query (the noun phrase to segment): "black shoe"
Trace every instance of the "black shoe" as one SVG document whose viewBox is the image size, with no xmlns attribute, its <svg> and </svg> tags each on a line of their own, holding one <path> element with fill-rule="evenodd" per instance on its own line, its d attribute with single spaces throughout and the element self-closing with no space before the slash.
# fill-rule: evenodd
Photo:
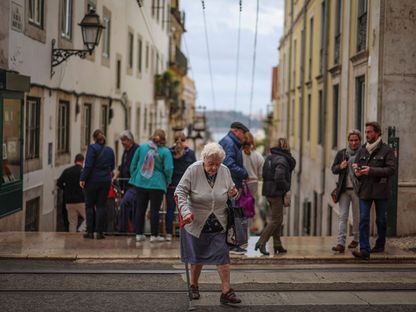
<svg viewBox="0 0 416 312">
<path fill-rule="evenodd" d="M 257 242 L 255 246 L 255 251 L 259 250 L 263 255 L 268 256 L 271 254 L 268 252 L 267 252 L 265 245 L 261 245 Z"/>
<path fill-rule="evenodd" d="M 370 258 L 370 254 L 366 253 L 368 252 L 360 251 L 353 251 L 352 254 L 354 257 L 360 259 L 365 260 L 369 260 Z"/>
<path fill-rule="evenodd" d="M 278 247 L 274 247 L 275 254 L 277 253 L 281 254 L 279 253 L 285 253 L 288 251 L 284 248 L 282 247 L 284 246 L 276 246 Z"/>
<path fill-rule="evenodd" d="M 220 301 L 221 304 L 237 304 L 241 303 L 241 299 L 238 298 L 235 293 L 233 289 L 231 289 L 226 293 L 225 294 L 223 293 L 221 294 Z"/>
<path fill-rule="evenodd" d="M 103 233 L 97 233 L 96 235 L 96 239 L 99 240 L 101 239 L 105 239 L 105 237 Z"/>
<path fill-rule="evenodd" d="M 191 284 L 190 289 L 192 295 L 192 299 L 194 300 L 196 300 L 200 299 L 200 295 L 198 286 L 192 285 Z"/>
<path fill-rule="evenodd" d="M 339 244 L 335 245 L 337 246 L 332 247 L 332 251 L 334 251 L 340 253 L 344 253 L 345 251 L 345 247 L 343 245 Z"/>
<path fill-rule="evenodd" d="M 384 246 L 381 247 L 375 246 L 371 249 L 371 253 L 380 253 L 384 252 Z"/>
<path fill-rule="evenodd" d="M 88 239 L 94 239 L 94 237 L 93 233 L 85 233 L 84 235 L 83 233 L 83 238 Z"/>
</svg>

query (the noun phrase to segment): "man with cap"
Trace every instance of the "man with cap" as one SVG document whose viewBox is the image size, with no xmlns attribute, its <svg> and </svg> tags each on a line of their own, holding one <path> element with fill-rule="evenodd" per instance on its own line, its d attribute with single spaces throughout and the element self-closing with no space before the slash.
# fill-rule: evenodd
<svg viewBox="0 0 416 312">
<path fill-rule="evenodd" d="M 223 162 L 224 165 L 227 166 L 231 173 L 232 179 L 238 189 L 241 190 L 243 180 L 248 179 L 248 174 L 247 170 L 243 167 L 243 156 L 241 150 L 242 145 L 245 139 L 245 133 L 250 131 L 243 123 L 239 122 L 233 122 L 230 127 L 230 130 L 226 136 L 219 141 L 219 143 L 223 148 L 225 152 L 225 158 Z M 247 251 L 239 246 L 237 246 L 230 249 L 230 253 L 235 254 L 243 254 Z"/>
</svg>

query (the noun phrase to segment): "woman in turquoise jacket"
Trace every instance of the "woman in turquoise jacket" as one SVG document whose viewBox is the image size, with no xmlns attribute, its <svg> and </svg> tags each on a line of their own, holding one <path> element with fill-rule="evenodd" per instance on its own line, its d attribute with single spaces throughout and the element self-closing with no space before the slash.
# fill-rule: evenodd
<svg viewBox="0 0 416 312">
<path fill-rule="evenodd" d="M 143 144 L 137 149 L 131 162 L 130 169 L 131 176 L 129 183 L 135 187 L 137 195 L 136 206 L 135 228 L 136 234 L 136 241 L 141 241 L 145 240 L 144 231 L 144 223 L 146 210 L 150 199 L 151 219 L 151 233 L 150 242 L 164 241 L 164 237 L 159 237 L 159 211 L 163 198 L 164 193 L 166 193 L 167 187 L 171 182 L 173 171 L 173 160 L 170 150 L 165 146 L 166 142 L 166 136 L 164 130 L 160 129 L 156 129 L 149 141 Z"/>
</svg>

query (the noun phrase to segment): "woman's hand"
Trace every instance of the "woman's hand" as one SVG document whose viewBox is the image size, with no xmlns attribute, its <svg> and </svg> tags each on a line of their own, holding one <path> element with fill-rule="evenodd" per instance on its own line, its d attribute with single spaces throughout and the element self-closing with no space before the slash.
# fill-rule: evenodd
<svg viewBox="0 0 416 312">
<path fill-rule="evenodd" d="M 79 184 L 82 189 L 84 189 L 85 185 L 85 181 L 80 181 Z"/>
<path fill-rule="evenodd" d="M 228 192 L 228 196 L 231 198 L 235 197 L 238 193 L 238 191 L 236 187 L 234 185 Z"/>
<path fill-rule="evenodd" d="M 185 224 L 189 224 L 192 223 L 193 219 L 194 219 L 194 215 L 191 213 L 187 214 L 187 215 L 183 217 L 183 221 Z"/>
</svg>

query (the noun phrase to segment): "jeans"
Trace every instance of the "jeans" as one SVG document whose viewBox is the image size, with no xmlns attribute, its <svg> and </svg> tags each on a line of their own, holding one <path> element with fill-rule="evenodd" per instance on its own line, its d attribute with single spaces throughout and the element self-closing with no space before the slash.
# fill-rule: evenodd
<svg viewBox="0 0 416 312">
<path fill-rule="evenodd" d="M 136 192 L 135 188 L 131 187 L 129 187 L 125 193 L 122 200 L 120 207 L 119 224 L 119 231 L 123 233 L 124 233 L 128 232 L 128 228 L 129 220 L 133 220 L 134 216 L 135 216 L 136 198 Z"/>
<path fill-rule="evenodd" d="M 93 233 L 94 231 L 98 233 L 103 233 L 106 229 L 106 205 L 107 197 L 111 182 L 110 181 L 106 182 L 89 182 L 85 189 L 86 207 L 87 229 L 87 233 Z"/>
<path fill-rule="evenodd" d="M 376 214 L 376 221 L 378 237 L 375 246 L 378 248 L 384 248 L 386 239 L 387 219 L 387 199 L 366 200 L 360 199 L 359 203 L 360 205 L 360 250 L 369 254 L 371 250 L 369 240 L 369 234 L 370 212 L 373 200 L 375 204 Z"/>
<path fill-rule="evenodd" d="M 166 230 L 167 234 L 173 234 L 173 227 L 174 213 L 176 208 L 176 204 L 174 198 L 174 193 L 176 188 L 174 188 L 168 187 L 167 192 L 167 203 L 166 222 Z"/>
<path fill-rule="evenodd" d="M 136 188 L 137 194 L 136 214 L 135 219 L 135 228 L 136 234 L 141 235 L 143 234 L 144 230 L 145 215 L 149 201 L 150 199 L 151 219 L 151 236 L 158 236 L 159 232 L 159 212 L 163 198 L 164 191 L 162 190 Z"/>
<path fill-rule="evenodd" d="M 345 246 L 346 242 L 347 229 L 350 203 L 351 203 L 352 212 L 353 220 L 353 230 L 352 232 L 353 236 L 353 240 L 358 242 L 359 238 L 359 200 L 357 195 L 352 189 L 348 189 L 340 195 L 339 206 L 340 211 L 339 218 L 339 227 L 338 236 L 337 240 L 339 245 Z"/>
</svg>

